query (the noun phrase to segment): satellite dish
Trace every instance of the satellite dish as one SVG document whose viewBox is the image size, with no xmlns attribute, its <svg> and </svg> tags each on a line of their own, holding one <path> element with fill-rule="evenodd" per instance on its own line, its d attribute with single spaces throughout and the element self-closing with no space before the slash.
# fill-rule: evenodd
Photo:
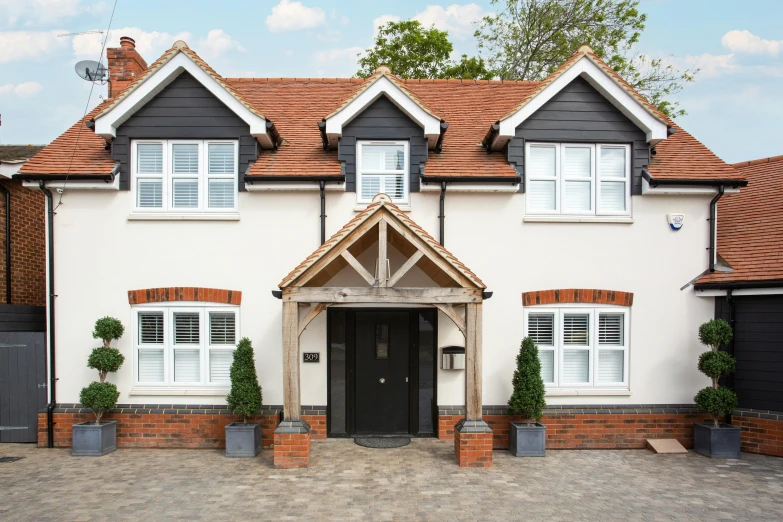
<svg viewBox="0 0 783 522">
<path fill-rule="evenodd" d="M 81 78 L 88 81 L 106 83 L 108 76 L 108 70 L 104 65 L 99 62 L 91 60 L 84 60 L 79 62 L 75 66 L 75 71 Z"/>
</svg>

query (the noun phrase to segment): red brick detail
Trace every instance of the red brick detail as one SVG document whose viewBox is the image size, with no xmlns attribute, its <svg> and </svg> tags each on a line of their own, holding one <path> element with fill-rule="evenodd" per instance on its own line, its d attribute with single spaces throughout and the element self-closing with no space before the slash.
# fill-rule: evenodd
<svg viewBox="0 0 783 522">
<path fill-rule="evenodd" d="M 151 303 L 185 301 L 195 301 L 237 305 L 241 305 L 242 291 L 209 288 L 193 287 L 166 287 L 164 288 L 154 288 L 135 290 L 128 290 L 128 296 L 129 304 L 133 305 Z"/>
<path fill-rule="evenodd" d="M 115 96 L 124 89 L 147 69 L 147 63 L 135 49 L 135 43 L 133 39 L 126 37 L 122 37 L 120 42 L 121 48 L 107 48 L 108 67 L 109 71 L 108 92 L 109 98 Z"/>
<path fill-rule="evenodd" d="M 102 418 L 117 421 L 117 447 L 122 448 L 165 448 L 216 449 L 225 448 L 225 426 L 237 420 L 236 416 L 228 414 L 150 414 L 110 413 Z M 72 424 L 94 420 L 94 415 L 86 413 L 54 413 L 54 446 L 59 447 L 70 447 L 72 443 Z M 274 442 L 274 432 L 279 422 L 279 415 L 275 414 L 252 416 L 248 421 L 262 424 L 262 447 L 269 448 Z M 38 447 L 47 447 L 48 438 L 46 413 L 41 413 L 38 417 Z"/>
<path fill-rule="evenodd" d="M 40 190 L 22 187 L 22 181 L 3 180 L 2 185 L 10 192 L 11 206 L 11 304 L 38 306 L 44 306 L 46 302 L 45 198 Z M 0 192 L 0 261 L 0 302 L 5 302 L 6 290 L 5 258 L 8 247 L 5 242 L 6 218 L 6 196 Z"/>
<path fill-rule="evenodd" d="M 455 430 L 454 432 L 455 454 L 456 460 L 460 467 L 477 468 L 488 468 L 492 467 L 493 433 L 461 433 Z"/>
<path fill-rule="evenodd" d="M 310 425 L 310 438 L 313 440 L 323 440 L 327 438 L 326 425 L 326 415 L 303 415 L 300 417 Z"/>
<path fill-rule="evenodd" d="M 741 427 L 742 431 L 741 436 L 741 450 L 747 452 L 774 456 L 783 457 L 783 420 L 778 420 L 755 418 L 733 415 L 731 424 Z"/>
<path fill-rule="evenodd" d="M 646 447 L 645 440 L 649 438 L 675 438 L 686 448 L 693 448 L 693 423 L 709 421 L 708 416 L 699 414 L 592 414 L 544 415 L 541 422 L 547 427 L 547 449 L 638 449 Z M 507 449 L 509 445 L 509 428 L 511 422 L 521 422 L 525 420 L 518 416 L 496 415 L 484 415 L 483 419 L 492 429 L 493 445 L 494 449 Z M 442 440 L 448 440 L 455 435 L 454 424 L 460 420 L 461 416 L 440 416 L 438 437 Z M 779 435 L 781 441 L 783 436 Z"/>
<path fill-rule="evenodd" d="M 629 306 L 633 305 L 633 293 L 620 291 L 593 289 L 553 289 L 547 290 L 524 292 L 522 295 L 523 306 L 528 306 L 563 303 L 575 303 L 598 304 Z"/>
<path fill-rule="evenodd" d="M 307 468 L 309 465 L 311 433 L 299 433 L 295 434 L 285 433 L 274 433 L 274 467 L 283 469 L 300 468 Z"/>
</svg>

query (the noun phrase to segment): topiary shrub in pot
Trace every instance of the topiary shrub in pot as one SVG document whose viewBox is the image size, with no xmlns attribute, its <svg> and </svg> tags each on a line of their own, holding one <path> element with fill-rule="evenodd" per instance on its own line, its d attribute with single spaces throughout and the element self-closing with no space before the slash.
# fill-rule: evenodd
<svg viewBox="0 0 783 522">
<path fill-rule="evenodd" d="M 729 416 L 737 406 L 737 396 L 731 389 L 719 387 L 719 379 L 735 371 L 736 365 L 734 358 L 728 353 L 719 350 L 720 346 L 728 344 L 733 336 L 730 325 L 722 319 L 714 319 L 701 325 L 699 329 L 699 338 L 702 343 L 710 347 L 710 351 L 700 354 L 698 365 L 698 369 L 712 379 L 712 385 L 699 391 L 694 398 L 697 410 L 712 415 L 713 423 L 694 423 L 694 451 L 706 456 L 720 458 L 740 458 L 741 428 L 720 422 L 721 416 Z"/>
<path fill-rule="evenodd" d="M 80 403 L 94 412 L 96 418 L 95 422 L 86 422 L 72 425 L 72 456 L 101 456 L 116 450 L 116 421 L 101 421 L 102 416 L 115 407 L 120 394 L 115 384 L 105 381 L 108 373 L 118 371 L 124 361 L 124 357 L 119 350 L 111 346 L 111 342 L 120 338 L 124 332 L 124 327 L 118 319 L 105 317 L 96 321 L 92 337 L 103 340 L 103 345 L 94 349 L 89 356 L 87 366 L 98 371 L 100 381 L 92 383 L 80 391 Z"/>
<path fill-rule="evenodd" d="M 513 378 L 513 392 L 508 402 L 510 414 L 517 414 L 528 420 L 524 423 L 510 423 L 509 439 L 511 453 L 516 456 L 545 456 L 546 436 L 546 427 L 540 423 L 542 411 L 546 406 L 545 397 L 545 388 L 541 374 L 541 365 L 538 353 L 538 349 L 531 337 L 526 337 L 523 341 L 516 360 L 517 366 Z"/>
<path fill-rule="evenodd" d="M 243 421 L 230 424 L 225 427 L 226 437 L 226 457 L 255 457 L 261 452 L 262 442 L 261 423 L 247 423 L 248 417 L 257 414 L 262 404 L 262 391 L 258 383 L 254 360 L 254 353 L 250 339 L 245 337 L 240 340 L 234 353 L 232 365 L 230 369 L 231 390 L 227 397 L 228 408 L 236 415 L 242 417 Z"/>
</svg>

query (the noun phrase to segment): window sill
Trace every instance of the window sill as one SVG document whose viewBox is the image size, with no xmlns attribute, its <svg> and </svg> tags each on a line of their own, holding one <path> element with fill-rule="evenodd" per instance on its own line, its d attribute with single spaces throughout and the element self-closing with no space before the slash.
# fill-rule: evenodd
<svg viewBox="0 0 783 522">
<path fill-rule="evenodd" d="M 361 212 L 365 210 L 371 203 L 357 203 L 352 210 L 355 212 Z M 411 204 L 404 204 L 392 203 L 396 206 L 403 212 L 412 212 Z"/>
<path fill-rule="evenodd" d="M 606 223 L 629 224 L 633 224 L 635 220 L 631 217 L 619 216 L 533 216 L 527 216 L 523 218 L 523 222 L 530 223 Z"/>
<path fill-rule="evenodd" d="M 545 397 L 576 396 L 630 396 L 631 394 L 630 389 L 547 389 L 545 392 Z"/>
<path fill-rule="evenodd" d="M 129 214 L 127 219 L 130 221 L 213 221 L 240 221 L 240 213 L 212 214 L 174 214 L 158 213 L 140 214 Z"/>
<path fill-rule="evenodd" d="M 149 388 L 145 388 L 133 387 L 128 394 L 131 396 L 221 396 L 225 397 L 230 391 L 229 389 L 212 388 L 194 389 L 183 389 L 167 387 Z"/>
</svg>

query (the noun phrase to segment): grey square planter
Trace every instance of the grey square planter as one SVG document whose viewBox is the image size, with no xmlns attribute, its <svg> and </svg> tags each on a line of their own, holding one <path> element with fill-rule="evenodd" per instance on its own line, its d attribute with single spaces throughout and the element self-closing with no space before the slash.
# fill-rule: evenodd
<svg viewBox="0 0 783 522">
<path fill-rule="evenodd" d="M 262 446 L 262 439 L 261 424 L 245 424 L 240 422 L 236 422 L 225 426 L 226 440 L 226 457 L 255 457 L 261 452 Z"/>
<path fill-rule="evenodd" d="M 72 456 L 102 456 L 116 450 L 116 421 L 103 421 L 98 425 L 91 421 L 72 425 Z"/>
<path fill-rule="evenodd" d="M 712 423 L 694 423 L 694 451 L 702 455 L 714 458 L 722 458 L 739 459 L 741 448 L 741 428 L 727 424 L 721 423 L 720 428 L 715 428 Z"/>
<path fill-rule="evenodd" d="M 509 437 L 510 447 L 510 452 L 515 456 L 545 456 L 546 438 L 546 427 L 539 423 L 528 425 L 525 423 L 510 423 Z"/>
</svg>

